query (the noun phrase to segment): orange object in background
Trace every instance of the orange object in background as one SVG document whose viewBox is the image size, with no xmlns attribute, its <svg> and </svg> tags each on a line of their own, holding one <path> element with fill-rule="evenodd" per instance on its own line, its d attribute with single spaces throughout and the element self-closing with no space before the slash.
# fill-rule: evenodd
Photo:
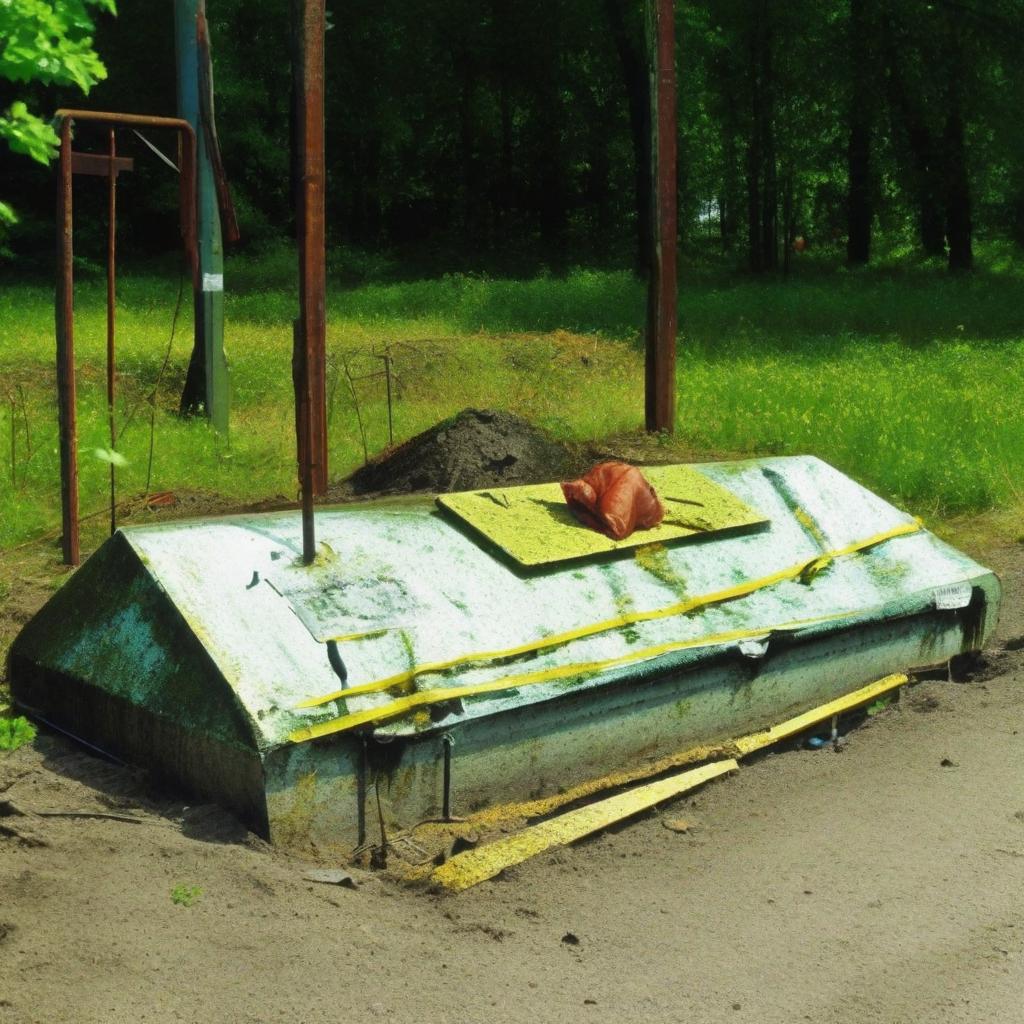
<svg viewBox="0 0 1024 1024">
<path fill-rule="evenodd" d="M 645 529 L 658 525 L 664 517 L 664 509 L 656 493 L 638 468 L 622 462 L 605 462 L 597 465 L 580 479 L 561 483 L 562 490 L 570 509 L 576 518 L 585 525 L 616 540 L 623 540 L 638 529 Z"/>
<path fill-rule="evenodd" d="M 802 236 L 796 236 L 793 241 L 793 250 L 798 253 L 801 253 L 805 251 L 807 247 L 807 240 Z"/>
</svg>

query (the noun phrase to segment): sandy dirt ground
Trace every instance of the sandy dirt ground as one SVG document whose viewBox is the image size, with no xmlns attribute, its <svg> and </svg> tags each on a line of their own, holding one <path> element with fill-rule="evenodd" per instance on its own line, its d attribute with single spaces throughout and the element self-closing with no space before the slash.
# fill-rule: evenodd
<svg viewBox="0 0 1024 1024">
<path fill-rule="evenodd" d="M 548 853 L 460 896 L 439 896 L 373 878 L 355 890 L 305 881 L 306 864 L 274 851 L 213 807 L 194 807 L 149 789 L 144 776 L 100 760 L 51 735 L 0 760 L 0 1020 L 1 1024 L 151 1022 L 341 1022 L 375 1020 L 421 1024 L 489 1022 L 826 1022 L 830 1024 L 941 1024 L 1024 1021 L 1024 545 L 1008 544 L 971 552 L 1001 571 L 1007 592 L 999 638 L 968 682 L 924 681 L 906 691 L 901 701 L 850 734 L 843 751 L 794 749 L 767 755 L 688 797 L 568 849 Z M 88 812 L 141 818 L 25 816 L 14 810 Z M 171 902 L 178 885 L 198 886 L 201 893 L 189 907 Z M 678 817 L 693 823 L 685 834 L 665 826 Z"/>
</svg>

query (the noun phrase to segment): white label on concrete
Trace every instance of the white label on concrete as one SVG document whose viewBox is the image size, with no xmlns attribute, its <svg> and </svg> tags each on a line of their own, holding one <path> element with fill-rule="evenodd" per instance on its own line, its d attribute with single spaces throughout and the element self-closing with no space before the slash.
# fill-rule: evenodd
<svg viewBox="0 0 1024 1024">
<path fill-rule="evenodd" d="M 217 274 L 203 273 L 202 290 L 205 292 L 222 292 L 224 289 L 224 278 L 222 273 Z"/>
<path fill-rule="evenodd" d="M 933 593 L 936 609 L 941 610 L 954 610 L 966 607 L 970 604 L 973 587 L 968 581 L 963 583 L 952 584 L 937 588 Z"/>
</svg>

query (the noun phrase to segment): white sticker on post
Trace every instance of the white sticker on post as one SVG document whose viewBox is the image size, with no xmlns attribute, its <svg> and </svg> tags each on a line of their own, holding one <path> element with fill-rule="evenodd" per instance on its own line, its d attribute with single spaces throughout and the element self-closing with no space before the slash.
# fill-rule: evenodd
<svg viewBox="0 0 1024 1024">
<path fill-rule="evenodd" d="M 222 273 L 214 274 L 204 272 L 202 282 L 202 290 L 205 292 L 223 292 L 224 288 L 224 278 Z"/>
</svg>

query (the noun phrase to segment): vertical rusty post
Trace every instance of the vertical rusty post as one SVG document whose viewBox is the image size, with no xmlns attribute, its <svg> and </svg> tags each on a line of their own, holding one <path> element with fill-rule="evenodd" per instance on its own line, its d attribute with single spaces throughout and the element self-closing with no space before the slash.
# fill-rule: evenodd
<svg viewBox="0 0 1024 1024">
<path fill-rule="evenodd" d="M 324 73 L 325 0 L 294 0 L 293 7 L 296 41 L 294 73 L 297 159 L 297 184 L 296 207 L 299 257 L 300 311 L 294 338 L 293 369 L 296 397 L 297 440 L 302 497 L 303 561 L 308 565 L 315 558 L 315 536 L 313 516 L 313 496 L 326 490 L 326 337 Z"/>
<path fill-rule="evenodd" d="M 64 117 L 60 127 L 60 160 L 57 205 L 57 254 L 58 270 L 56 296 L 56 362 L 60 448 L 62 514 L 62 551 L 65 564 L 78 566 L 80 559 L 78 501 L 76 399 L 73 330 L 73 311 L 72 154 L 71 120 Z"/>
<path fill-rule="evenodd" d="M 115 450 L 117 441 L 114 404 L 115 396 L 115 363 L 116 239 L 116 186 L 117 178 L 116 155 L 116 136 L 114 128 L 109 128 L 108 202 L 107 300 L 107 324 L 106 373 L 109 438 L 111 451 Z M 114 461 L 109 464 L 110 510 L 110 535 L 116 531 L 116 482 Z"/>
<path fill-rule="evenodd" d="M 645 420 L 647 430 L 672 432 L 674 427 L 676 388 L 677 273 L 677 137 L 674 8 L 673 0 L 646 0 L 649 51 L 651 72 L 652 184 L 653 217 L 646 336 L 645 389 Z"/>
</svg>

